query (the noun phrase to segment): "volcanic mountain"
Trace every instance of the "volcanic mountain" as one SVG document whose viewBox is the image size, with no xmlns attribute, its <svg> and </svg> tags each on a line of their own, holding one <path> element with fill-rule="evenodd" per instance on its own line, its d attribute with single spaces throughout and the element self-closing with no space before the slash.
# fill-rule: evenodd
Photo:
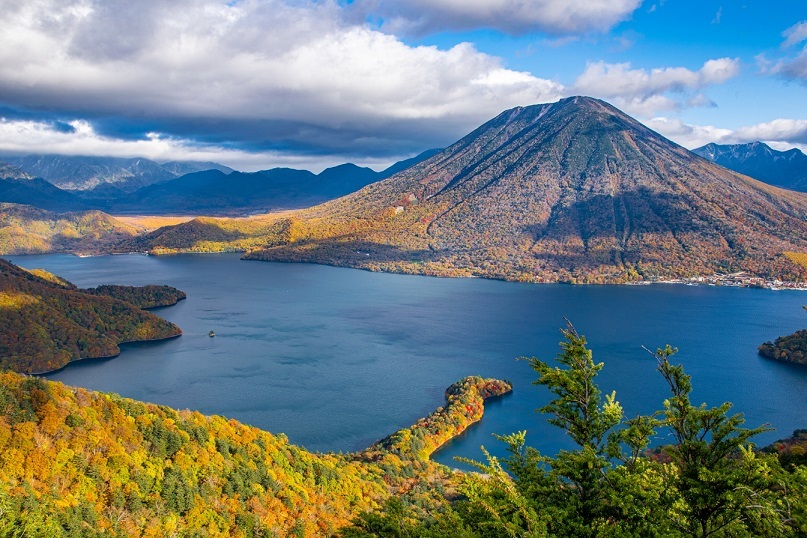
<svg viewBox="0 0 807 538">
<path fill-rule="evenodd" d="M 782 253 L 807 251 L 807 195 L 781 190 L 722 168 L 682 148 L 601 100 L 575 96 L 556 103 L 514 108 L 500 114 L 448 148 L 425 161 L 348 196 L 275 220 L 260 240 L 267 246 L 250 251 L 246 257 L 252 259 L 316 262 L 365 268 L 426 274 L 474 276 L 534 281 L 617 282 L 740 271 L 801 281 L 807 273 Z M 162 231 L 149 237 L 148 248 L 160 248 Z M 180 229 L 171 230 L 172 250 L 177 250 Z"/>
</svg>

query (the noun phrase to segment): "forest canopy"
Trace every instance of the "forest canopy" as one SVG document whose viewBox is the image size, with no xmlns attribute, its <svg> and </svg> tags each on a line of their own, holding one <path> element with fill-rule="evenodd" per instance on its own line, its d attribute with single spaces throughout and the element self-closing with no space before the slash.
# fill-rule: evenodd
<svg viewBox="0 0 807 538">
<path fill-rule="evenodd" d="M 83 358 L 111 357 L 120 353 L 119 343 L 170 338 L 182 334 L 179 327 L 141 308 L 169 304 L 184 296 L 184 292 L 168 287 L 139 288 L 123 287 L 102 287 L 88 291 L 80 290 L 67 281 L 43 271 L 27 271 L 4 260 L 0 260 L 0 358 L 0 368 L 23 373 L 43 372 L 61 368 L 71 361 Z M 122 300 L 115 295 L 132 301 Z"/>
</svg>

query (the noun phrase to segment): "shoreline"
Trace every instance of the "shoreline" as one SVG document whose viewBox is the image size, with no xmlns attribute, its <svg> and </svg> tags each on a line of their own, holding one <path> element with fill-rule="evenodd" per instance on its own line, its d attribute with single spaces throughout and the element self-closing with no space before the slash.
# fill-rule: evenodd
<svg viewBox="0 0 807 538">
<path fill-rule="evenodd" d="M 354 453 L 357 457 L 373 459 L 391 454 L 410 461 L 429 461 L 436 464 L 431 458 L 440 448 L 463 433 L 472 425 L 480 421 L 484 415 L 485 401 L 512 393 L 513 387 L 509 381 L 490 378 L 484 379 L 478 376 L 468 376 L 446 388 L 445 394 L 445 404 L 439 407 L 428 415 L 419 419 L 409 427 L 403 428 L 375 442 L 365 449 Z"/>
<path fill-rule="evenodd" d="M 72 252 L 48 252 L 13 254 L 0 254 L 0 256 L 29 256 L 59 254 L 67 254 L 82 258 L 115 255 L 172 256 L 179 255 L 232 254 L 241 253 L 240 261 L 254 261 L 276 263 L 304 263 L 332 267 L 360 270 L 368 272 L 442 278 L 455 278 L 460 279 L 469 278 L 533 284 L 549 284 L 603 286 L 643 286 L 655 284 L 676 284 L 692 286 L 714 286 L 747 288 L 756 289 L 807 291 L 807 282 L 785 281 L 758 276 L 714 273 L 710 275 L 687 277 L 658 278 L 624 282 L 579 282 L 513 279 L 503 277 L 474 274 L 465 275 L 435 274 L 424 272 L 397 270 L 382 270 L 346 264 L 338 264 L 326 261 L 267 259 L 245 257 L 252 251 L 242 248 L 229 248 L 213 251 L 193 249 L 180 249 L 169 251 L 145 251 L 111 252 L 92 254 Z"/>
<path fill-rule="evenodd" d="M 240 261 L 252 261 L 289 264 L 298 263 L 305 263 L 330 267 L 353 269 L 377 273 L 395 274 L 441 278 L 454 278 L 463 279 L 467 278 L 535 284 L 553 284 L 603 286 L 613 285 L 620 286 L 641 286 L 655 284 L 678 284 L 692 286 L 713 286 L 736 287 L 758 289 L 807 291 L 807 282 L 791 281 L 783 281 L 764 277 L 752 276 L 744 272 L 728 274 L 714 273 L 710 275 L 656 279 L 648 279 L 626 282 L 610 282 L 596 283 L 536 280 L 509 279 L 504 277 L 488 276 L 477 274 L 462 275 L 436 274 L 422 272 L 398 270 L 381 270 L 346 264 L 338 264 L 325 261 L 270 259 L 265 259 L 247 256 L 251 251 L 244 249 L 227 249 L 214 252 L 188 249 L 169 252 L 158 252 L 148 251 L 144 253 L 149 256 L 166 256 L 188 254 L 224 254 L 243 253 Z"/>
<path fill-rule="evenodd" d="M 23 373 L 23 375 L 44 376 L 61 371 L 72 365 L 81 361 L 98 360 L 108 360 L 116 358 L 120 356 L 123 350 L 122 350 L 115 354 L 98 357 L 81 357 L 69 361 L 64 365 L 55 369 L 38 372 Z M 156 338 L 140 340 L 134 340 L 122 342 L 116 344 L 120 350 L 120 346 L 128 344 L 167 341 L 182 336 L 182 331 L 178 334 L 160 338 Z"/>
<path fill-rule="evenodd" d="M 429 460 L 440 465 L 444 465 L 433 460 L 433 456 L 439 452 L 449 443 L 457 439 L 466 433 L 468 429 L 478 424 L 484 417 L 484 412 L 485 408 L 483 405 L 483 413 L 477 418 L 473 419 L 459 431 L 444 441 L 427 455 Z M 483 398 L 483 401 L 485 405 L 490 401 L 498 400 L 506 397 L 512 395 L 513 392 L 512 387 L 509 391 Z"/>
</svg>

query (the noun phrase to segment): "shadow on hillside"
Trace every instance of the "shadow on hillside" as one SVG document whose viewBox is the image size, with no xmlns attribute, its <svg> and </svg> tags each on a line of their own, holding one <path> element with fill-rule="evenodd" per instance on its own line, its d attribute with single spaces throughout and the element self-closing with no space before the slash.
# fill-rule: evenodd
<svg viewBox="0 0 807 538">
<path fill-rule="evenodd" d="M 376 242 L 338 237 L 318 240 L 307 240 L 272 247 L 246 255 L 245 259 L 272 261 L 307 262 L 364 267 L 376 263 L 413 263 L 442 260 L 448 252 L 442 251 L 433 251 L 426 249 L 412 249 Z"/>
<path fill-rule="evenodd" d="M 524 228 L 524 232 L 539 241 L 552 240 L 567 242 L 573 239 L 579 239 L 585 244 L 592 240 L 614 238 L 617 243 L 622 243 L 631 235 L 648 233 L 659 234 L 698 231 L 707 226 L 708 210 L 694 205 L 689 197 L 667 192 L 659 192 L 646 188 L 640 188 L 636 190 L 620 192 L 615 195 L 597 194 L 567 205 L 557 204 L 553 207 L 551 214 L 545 225 L 533 225 Z"/>
<path fill-rule="evenodd" d="M 152 246 L 157 246 L 173 248 L 190 247 L 199 241 L 224 242 L 247 238 L 249 234 L 233 229 L 226 229 L 214 222 L 194 219 L 187 222 L 160 228 L 144 236 L 146 240 L 151 242 Z"/>
</svg>

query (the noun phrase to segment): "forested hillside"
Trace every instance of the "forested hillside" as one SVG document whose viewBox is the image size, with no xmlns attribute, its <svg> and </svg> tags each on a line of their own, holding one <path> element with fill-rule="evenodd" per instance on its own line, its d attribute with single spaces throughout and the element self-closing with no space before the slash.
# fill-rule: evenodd
<svg viewBox="0 0 807 538">
<path fill-rule="evenodd" d="M 155 288 L 140 290 L 128 288 L 103 287 L 87 293 L 77 289 L 70 283 L 44 272 L 30 272 L 0 259 L 0 368 L 26 373 L 49 371 L 63 367 L 72 360 L 116 356 L 120 351 L 118 345 L 125 342 L 162 339 L 178 336 L 182 333 L 178 327 L 142 309 L 134 304 L 110 296 L 128 297 L 141 304 L 152 306 L 169 303 L 183 293 L 173 288 Z"/>
<path fill-rule="evenodd" d="M 366 454 L 313 454 L 288 443 L 287 439 L 220 417 L 173 409 L 8 373 L 0 376 L 0 535 L 38 536 L 207 536 L 236 537 L 273 536 L 330 536 L 362 512 L 378 508 L 394 494 L 423 515 L 444 505 L 446 487 L 454 487 L 456 477 L 450 470 L 406 451 L 391 451 L 379 445 Z M 449 407 L 428 417 L 448 439 L 482 416 L 482 399 L 509 389 L 505 383 L 473 378 L 452 386 Z M 398 439 L 412 435 L 433 448 L 438 445 L 416 425 L 392 437 Z"/>
<path fill-rule="evenodd" d="M 186 298 L 186 294 L 182 291 L 170 286 L 162 285 L 129 286 L 121 285 L 102 285 L 95 288 L 85 289 L 79 290 L 85 293 L 95 295 L 112 297 L 132 304 L 142 309 L 148 309 L 173 305 Z"/>
<path fill-rule="evenodd" d="M 141 233 L 142 229 L 123 223 L 106 214 L 99 211 L 56 213 L 31 206 L 6 203 L 0 203 L 0 253 L 9 255 L 63 252 L 82 254 L 108 253 L 114 250 L 114 246 Z"/>
<path fill-rule="evenodd" d="M 807 329 L 797 331 L 793 334 L 779 337 L 772 342 L 765 342 L 759 346 L 759 354 L 768 358 L 796 364 L 807 365 Z"/>
</svg>

